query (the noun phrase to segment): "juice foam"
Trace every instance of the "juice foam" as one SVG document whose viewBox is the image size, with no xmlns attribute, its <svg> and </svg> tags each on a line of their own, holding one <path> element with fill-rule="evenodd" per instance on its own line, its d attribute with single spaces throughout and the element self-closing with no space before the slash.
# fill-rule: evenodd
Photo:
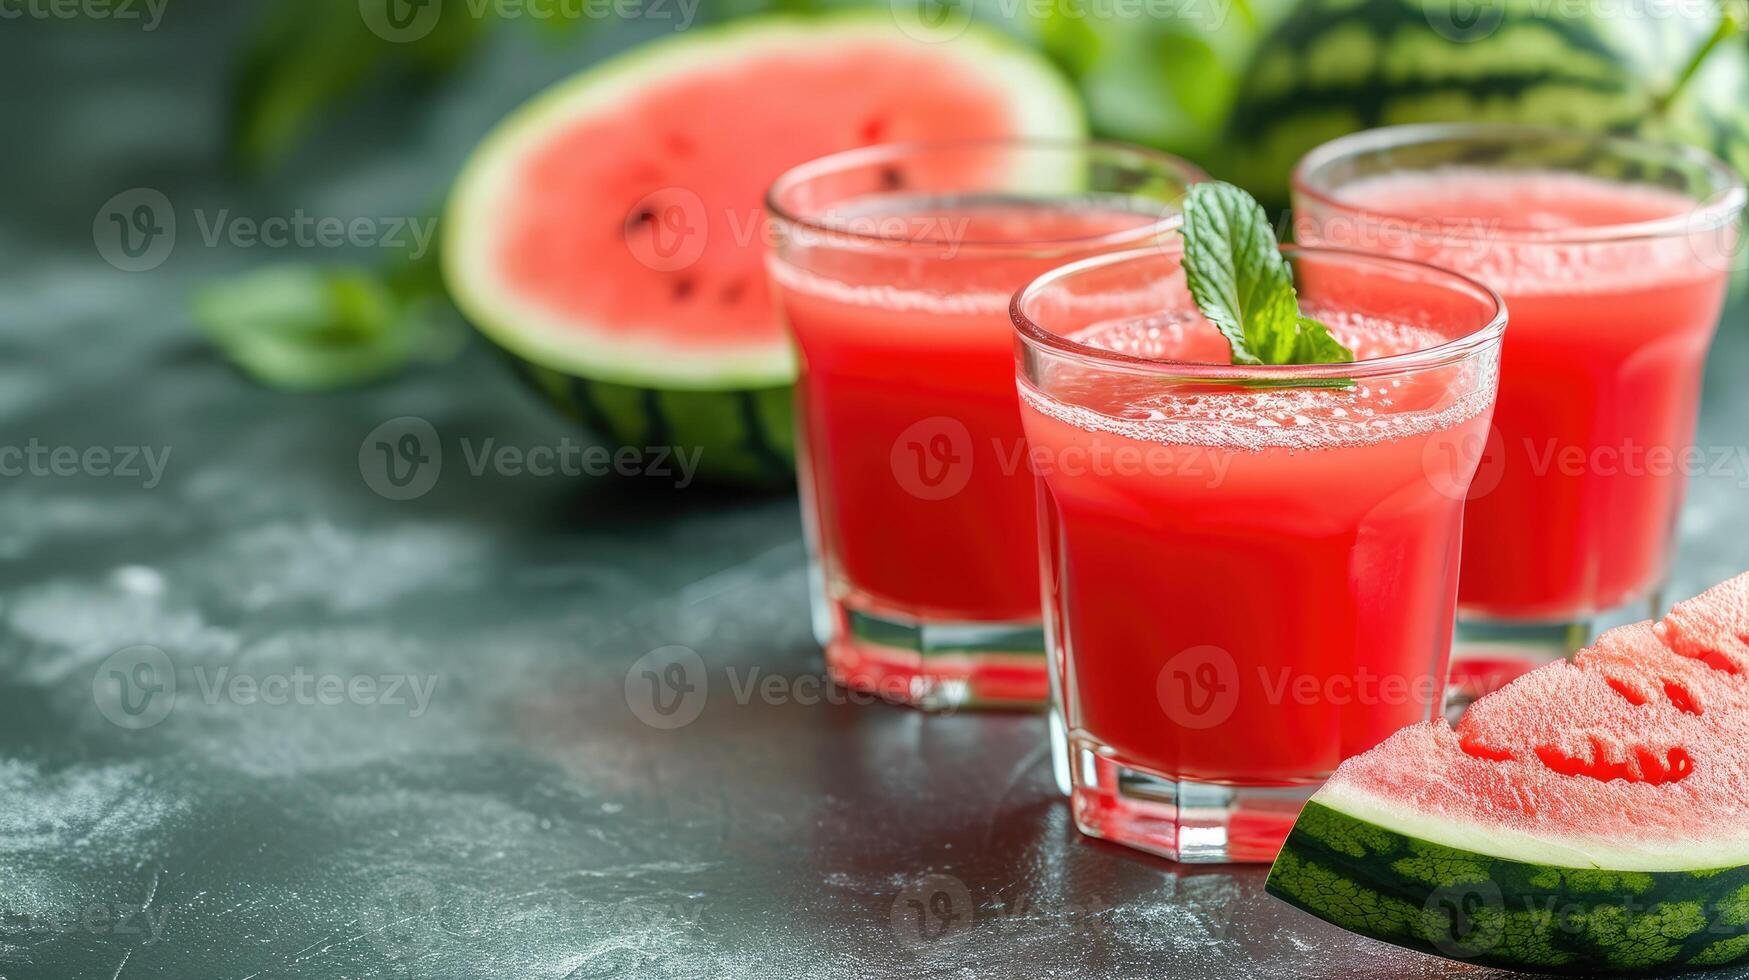
<svg viewBox="0 0 1749 980">
<path fill-rule="evenodd" d="M 1444 375 L 1402 374 L 1357 379 L 1351 388 L 1285 388 L 1264 390 L 1164 380 L 1156 375 L 1123 377 L 1088 372 L 1085 376 L 1054 378 L 1049 396 L 1023 383 L 1020 394 L 1028 406 L 1072 426 L 1147 443 L 1217 447 L 1254 451 L 1272 448 L 1312 451 L 1389 441 L 1454 427 L 1486 410 L 1491 402 L 1492 384 L 1455 386 Z M 1198 316 L 1162 316 L 1097 324 L 1069 338 L 1091 347 L 1155 361 L 1223 365 L 1230 358 L 1228 345 L 1211 324 Z M 1363 361 L 1430 350 L 1450 339 L 1431 329 L 1337 311 L 1308 309 Z M 1474 365 L 1450 370 L 1475 371 Z"/>
</svg>

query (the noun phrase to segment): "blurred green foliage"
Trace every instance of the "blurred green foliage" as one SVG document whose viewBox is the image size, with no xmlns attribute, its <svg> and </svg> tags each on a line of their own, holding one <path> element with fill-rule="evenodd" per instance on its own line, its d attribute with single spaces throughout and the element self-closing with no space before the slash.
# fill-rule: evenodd
<svg viewBox="0 0 1749 980">
<path fill-rule="evenodd" d="M 1042 49 L 1081 86 L 1095 129 L 1100 135 L 1168 150 L 1207 166 L 1214 160 L 1218 142 L 1253 50 L 1270 29 L 1292 10 L 1295 0 L 1158 0 L 1149 6 L 1152 17 L 1139 18 L 1089 16 L 1089 0 L 1065 0 L 1044 5 L 1030 25 Z"/>
</svg>

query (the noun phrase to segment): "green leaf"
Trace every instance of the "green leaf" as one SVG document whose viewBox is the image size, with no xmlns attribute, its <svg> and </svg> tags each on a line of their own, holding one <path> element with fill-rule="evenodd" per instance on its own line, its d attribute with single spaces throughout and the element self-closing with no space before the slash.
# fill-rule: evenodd
<svg viewBox="0 0 1749 980">
<path fill-rule="evenodd" d="M 366 83 L 388 51 L 387 43 L 369 34 L 355 4 L 345 5 L 335 0 L 316 0 L 295 4 L 282 1 L 268 11 L 236 67 L 229 108 L 230 149 L 234 158 L 249 170 L 261 170 L 277 162 L 327 108 L 337 104 Z"/>
<path fill-rule="evenodd" d="M 1301 364 L 1351 363 L 1355 359 L 1352 351 L 1335 339 L 1326 325 L 1312 317 L 1300 314 L 1297 321 L 1296 341 L 1293 354 L 1288 363 Z"/>
<path fill-rule="evenodd" d="M 1353 353 L 1334 338 L 1324 324 L 1300 312 L 1288 262 L 1280 250 L 1275 231 L 1261 205 L 1242 189 L 1223 182 L 1193 184 L 1183 204 L 1184 266 L 1188 287 L 1201 313 L 1229 340 L 1232 363 L 1258 365 L 1347 363 L 1353 361 Z"/>
<path fill-rule="evenodd" d="M 444 360 L 458 349 L 463 335 L 447 305 L 421 289 L 397 289 L 394 278 L 355 268 L 326 269 L 297 263 L 263 267 L 201 288 L 191 302 L 195 321 L 226 357 L 257 380 L 269 386 L 293 390 L 315 390 L 367 383 L 397 373 L 415 362 Z"/>
<path fill-rule="evenodd" d="M 1238 74 L 1226 63 L 1208 37 L 1192 30 L 1162 34 L 1154 45 L 1155 55 L 1153 60 L 1163 80 L 1163 95 L 1171 98 L 1186 117 L 1205 132 L 1219 131 L 1238 85 Z"/>
<path fill-rule="evenodd" d="M 1230 342 L 1233 364 L 1278 363 L 1292 348 L 1277 350 L 1282 334 L 1291 346 L 1297 303 L 1292 290 L 1291 275 L 1269 222 L 1261 206 L 1241 189 L 1225 183 L 1193 184 L 1183 204 L 1184 267 L 1190 292 L 1202 313 Z"/>
<path fill-rule="evenodd" d="M 1090 71 L 1106 53 L 1104 40 L 1084 16 L 1075 16 L 1061 5 L 1052 5 L 1049 11 L 1045 13 L 1037 27 L 1040 46 L 1061 67 L 1072 76 L 1078 77 Z"/>
<path fill-rule="evenodd" d="M 372 32 L 359 0 L 277 0 L 260 19 L 250 43 L 235 68 L 229 109 L 230 151 L 237 162 L 252 173 L 272 169 L 307 136 L 375 85 L 407 79 L 430 82 L 459 64 L 499 19 L 496 6 L 486 5 L 484 16 L 475 16 L 469 4 L 458 1 L 439 5 L 438 20 L 409 40 L 400 43 Z M 379 5 L 389 0 L 366 0 Z"/>
</svg>

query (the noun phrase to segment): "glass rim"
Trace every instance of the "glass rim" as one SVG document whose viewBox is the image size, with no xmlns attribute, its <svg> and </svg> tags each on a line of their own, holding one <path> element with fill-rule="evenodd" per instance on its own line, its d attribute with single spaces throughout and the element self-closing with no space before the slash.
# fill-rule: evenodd
<svg viewBox="0 0 1749 980">
<path fill-rule="evenodd" d="M 1257 365 L 1190 362 L 1141 357 L 1077 342 L 1041 326 L 1023 311 L 1023 304 L 1038 290 L 1091 270 L 1153 258 L 1166 258 L 1166 254 L 1153 249 L 1134 249 L 1091 257 L 1048 271 L 1020 289 L 1010 301 L 1010 319 L 1021 342 L 1073 358 L 1091 367 L 1118 367 L 1189 381 L 1273 381 L 1369 378 L 1448 366 L 1488 347 L 1501 344 L 1509 314 L 1503 297 L 1489 286 L 1469 276 L 1426 263 L 1356 250 L 1291 244 L 1279 246 L 1289 259 L 1305 256 L 1327 257 L 1353 264 L 1392 268 L 1434 278 L 1445 287 L 1470 293 L 1492 311 L 1484 323 L 1462 334 L 1427 348 L 1334 364 Z"/>
<path fill-rule="evenodd" d="M 1179 212 L 1133 228 L 1097 234 L 1041 239 L 964 240 L 938 236 L 909 237 L 859 230 L 845 224 L 804 216 L 782 203 L 780 196 L 813 180 L 836 173 L 922 155 L 988 148 L 1001 148 L 1053 152 L 1091 152 L 1103 156 L 1127 157 L 1179 179 L 1186 185 L 1212 180 L 1206 172 L 1187 160 L 1166 152 L 1112 140 L 1012 137 L 911 141 L 881 143 L 830 153 L 789 168 L 772 181 L 763 199 L 766 213 L 777 221 L 836 239 L 867 244 L 1007 250 L 1074 250 L 1115 247 L 1175 232 L 1183 220 Z"/>
<path fill-rule="evenodd" d="M 1626 242 L 1667 238 L 1715 230 L 1737 220 L 1749 199 L 1742 176 L 1717 156 L 1698 147 L 1615 134 L 1592 133 L 1555 126 L 1505 123 L 1421 123 L 1374 128 L 1332 139 L 1308 151 L 1293 168 L 1291 192 L 1352 216 L 1409 223 L 1460 240 L 1492 240 L 1526 244 L 1567 245 Z M 1551 230 L 1523 228 L 1472 229 L 1464 225 L 1374 209 L 1354 204 L 1312 184 L 1311 174 L 1337 160 L 1373 152 L 1439 142 L 1489 139 L 1534 141 L 1559 139 L 1584 141 L 1606 148 L 1634 147 L 1642 157 L 1657 157 L 1698 167 L 1713 177 L 1715 189 L 1689 212 L 1651 220 Z"/>
</svg>

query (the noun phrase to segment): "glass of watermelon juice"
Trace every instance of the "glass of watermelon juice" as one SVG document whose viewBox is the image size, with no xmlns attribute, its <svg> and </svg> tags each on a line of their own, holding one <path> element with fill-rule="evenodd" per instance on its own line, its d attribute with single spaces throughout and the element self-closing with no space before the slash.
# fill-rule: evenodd
<svg viewBox="0 0 1749 980">
<path fill-rule="evenodd" d="M 1705 153 L 1689 148 L 1536 127 L 1436 124 L 1381 129 L 1329 142 L 1300 161 L 1294 180 L 1296 237 L 1302 242 L 1400 255 L 1472 275 L 1501 292 L 1512 312 L 1493 430 L 1465 451 L 1481 458 L 1480 474 L 1470 488 L 1461 570 L 1459 669 L 1507 678 L 1541 659 L 1575 650 L 1602 625 L 1656 616 L 1692 452 L 1703 367 L 1730 279 L 1745 188 L 1733 170 Z M 1503 643 L 1532 655 L 1499 655 Z"/>
<path fill-rule="evenodd" d="M 1146 244 L 1176 248 L 1177 204 L 1199 171 L 1172 156 L 1114 144 L 1002 140 L 874 146 L 822 158 L 792 170 L 774 183 L 767 200 L 774 245 L 768 263 L 777 300 L 799 350 L 798 443 L 804 516 L 815 569 L 815 619 L 831 676 L 846 686 L 926 708 L 1043 705 L 1048 690 L 1042 639 L 1034 496 L 1014 387 L 1008 301 L 1019 288 L 1048 269 L 1094 254 Z"/>
<path fill-rule="evenodd" d="M 1496 294 L 1469 278 L 1413 262 L 1354 252 L 1286 248 L 1304 312 L 1322 320 L 1358 357 L 1352 364 L 1233 366 L 1225 339 L 1199 314 L 1186 285 L 1179 251 L 1135 251 L 1086 260 L 1040 277 L 1013 301 L 1023 420 L 1039 485 L 1046 614 L 1055 704 L 1066 730 L 1073 816 L 1081 832 L 1186 862 L 1268 860 L 1276 853 L 1303 801 L 1341 762 L 1441 710 L 1452 634 L 1464 492 L 1477 467 L 1449 448 L 1488 431 L 1506 311 Z"/>
</svg>

